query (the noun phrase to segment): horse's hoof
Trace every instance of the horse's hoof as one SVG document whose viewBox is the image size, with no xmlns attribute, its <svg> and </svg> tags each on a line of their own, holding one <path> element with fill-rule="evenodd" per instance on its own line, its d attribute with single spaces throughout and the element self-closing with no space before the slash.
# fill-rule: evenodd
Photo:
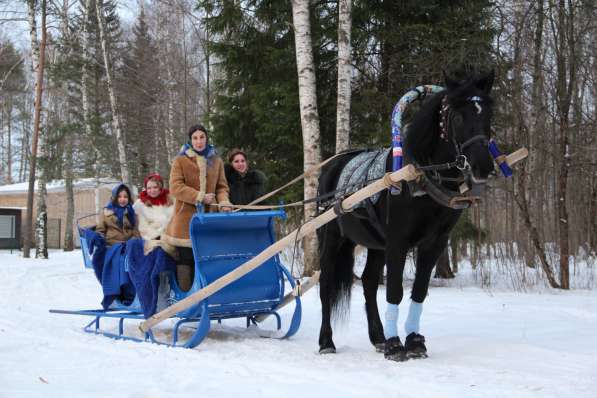
<svg viewBox="0 0 597 398">
<path fill-rule="evenodd" d="M 385 349 L 385 342 L 380 342 L 382 343 L 375 343 L 374 346 L 377 353 L 384 353 Z"/>
<path fill-rule="evenodd" d="M 405 344 L 406 354 L 408 358 L 413 359 L 428 358 L 427 351 L 425 344 L 425 336 L 412 332 L 406 337 Z"/>
<path fill-rule="evenodd" d="M 401 342 L 399 337 L 395 336 L 385 341 L 384 350 L 384 355 L 385 359 L 401 362 L 408 360 L 408 358 L 406 354 L 406 350 L 404 346 Z"/>
<path fill-rule="evenodd" d="M 326 354 L 335 354 L 336 352 L 336 348 L 334 347 L 321 347 L 319 351 L 319 354 L 323 355 Z"/>
</svg>

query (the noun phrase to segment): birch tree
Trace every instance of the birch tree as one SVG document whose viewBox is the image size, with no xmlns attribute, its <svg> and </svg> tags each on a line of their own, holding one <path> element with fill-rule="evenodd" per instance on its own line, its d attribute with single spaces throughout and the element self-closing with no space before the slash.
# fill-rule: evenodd
<svg viewBox="0 0 597 398">
<path fill-rule="evenodd" d="M 339 0 L 338 37 L 338 78 L 337 101 L 336 147 L 335 152 L 338 153 L 349 149 L 350 145 L 350 112 L 351 90 L 351 16 L 352 0 Z"/>
<path fill-rule="evenodd" d="M 62 117 L 66 126 L 69 126 L 65 130 L 65 147 L 63 159 L 63 163 L 66 197 L 66 213 L 64 243 L 64 251 L 72 251 L 74 248 L 74 235 L 73 231 L 74 207 L 73 170 L 74 164 L 73 135 L 72 126 L 74 109 L 72 102 L 74 95 L 73 81 L 70 79 L 63 79 L 61 89 L 61 93 L 64 97 L 66 106 L 62 107 Z M 61 7 L 57 10 L 60 20 L 61 41 L 65 43 L 66 53 L 58 56 L 63 58 L 64 63 L 71 61 L 73 54 L 73 42 L 75 41 L 69 25 L 69 16 L 70 0 L 63 0 Z"/>
<path fill-rule="evenodd" d="M 126 147 L 125 138 L 122 132 L 120 117 L 118 109 L 117 98 L 115 92 L 112 71 L 112 67 L 108 45 L 105 21 L 103 10 L 103 0 L 95 0 L 96 14 L 97 18 L 104 63 L 108 92 L 112 114 L 112 126 L 117 139 L 118 156 L 120 167 L 122 181 L 126 184 L 130 184 L 130 178 L 126 153 Z"/>
<path fill-rule="evenodd" d="M 27 217 L 24 230 L 24 238 L 23 255 L 26 259 L 30 257 L 31 239 L 31 235 L 33 223 L 33 198 L 35 187 L 35 180 L 38 144 L 40 125 L 42 100 L 46 41 L 47 36 L 46 27 L 46 0 L 42 0 L 40 5 L 41 19 L 41 39 L 38 44 L 37 33 L 36 10 L 37 0 L 27 0 L 33 66 L 36 75 L 35 92 L 34 120 L 32 143 L 32 147 L 30 159 L 30 168 L 27 201 Z"/>
<path fill-rule="evenodd" d="M 304 155 L 303 153 L 304 166 L 305 171 L 321 162 L 319 121 L 316 92 L 316 80 L 312 48 L 309 9 L 309 0 L 292 0 L 292 9 L 295 38 L 295 45 L 298 79 L 300 112 Z M 304 238 L 303 244 L 305 256 L 305 274 L 310 275 L 318 266 L 318 246 L 316 233 Z M 316 197 L 317 193 L 319 171 L 304 178 L 304 195 L 305 199 Z M 317 209 L 315 202 L 304 205 L 304 214 L 305 222 L 315 217 Z"/>
</svg>

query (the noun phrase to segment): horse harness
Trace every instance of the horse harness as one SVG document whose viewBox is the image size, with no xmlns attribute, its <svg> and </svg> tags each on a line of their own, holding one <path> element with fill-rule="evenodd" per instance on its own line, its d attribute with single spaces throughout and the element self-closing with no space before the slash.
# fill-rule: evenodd
<svg viewBox="0 0 597 398">
<path fill-rule="evenodd" d="M 456 150 L 456 156 L 454 161 L 440 164 L 434 164 L 423 166 L 414 161 L 410 161 L 418 170 L 423 172 L 417 180 L 408 183 L 411 195 L 420 196 L 427 194 L 440 205 L 458 210 L 465 209 L 480 201 L 480 185 L 474 182 L 471 167 L 463 150 L 473 144 L 479 142 L 487 147 L 489 141 L 487 136 L 483 134 L 477 134 L 462 143 L 457 143 L 454 131 L 451 131 L 454 113 L 447 100 L 447 96 L 443 96 L 440 112 L 440 138 L 446 142 L 451 142 Z M 474 96 L 467 99 L 475 105 L 478 115 L 483 111 L 480 104 L 483 100 L 478 96 Z M 461 175 L 457 177 L 448 177 L 442 176 L 439 171 L 457 169 Z M 459 190 L 455 191 L 445 187 L 444 182 L 459 184 Z"/>
</svg>

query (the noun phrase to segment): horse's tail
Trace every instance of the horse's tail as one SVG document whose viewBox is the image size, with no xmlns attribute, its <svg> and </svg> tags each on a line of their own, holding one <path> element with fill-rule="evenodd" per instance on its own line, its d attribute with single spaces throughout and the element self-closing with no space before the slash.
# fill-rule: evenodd
<svg viewBox="0 0 597 398">
<path fill-rule="evenodd" d="M 322 273 L 320 279 L 320 292 L 322 300 L 329 300 L 332 318 L 341 319 L 348 317 L 349 307 L 353 277 L 354 255 L 354 243 L 343 237 L 337 221 L 332 221 L 318 230 L 320 253 L 320 265 Z M 319 179 L 318 194 L 322 195 L 333 192 L 336 188 L 340 174 L 347 163 L 363 150 L 345 152 L 323 168 Z"/>
<path fill-rule="evenodd" d="M 350 301 L 354 276 L 353 270 L 354 266 L 354 244 L 346 240 L 339 250 L 335 270 L 336 278 L 335 295 L 332 300 L 332 315 L 334 319 L 345 319 L 349 313 L 350 307 Z"/>
<path fill-rule="evenodd" d="M 320 253 L 322 253 L 320 264 L 321 268 L 320 286 L 321 292 L 328 298 L 330 306 L 332 318 L 339 320 L 347 319 L 350 307 L 351 290 L 353 281 L 354 253 L 354 243 L 348 240 L 340 237 L 333 233 L 329 234 L 329 229 L 336 229 L 338 225 L 328 225 L 322 228 L 320 236 Z M 334 242 L 326 241 L 327 239 L 334 240 L 339 238 L 340 242 Z M 336 250 L 330 250 L 334 245 Z M 330 247 L 324 248 L 325 245 L 331 245 Z"/>
</svg>

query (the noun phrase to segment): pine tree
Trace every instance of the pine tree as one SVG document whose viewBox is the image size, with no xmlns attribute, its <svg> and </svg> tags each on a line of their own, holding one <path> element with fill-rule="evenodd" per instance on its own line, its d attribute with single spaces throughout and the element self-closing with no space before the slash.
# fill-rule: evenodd
<svg viewBox="0 0 597 398">
<path fill-rule="evenodd" d="M 158 140 L 159 128 L 160 124 L 158 119 L 161 114 L 160 109 L 162 105 L 159 101 L 159 94 L 163 91 L 163 86 L 160 81 L 160 63 L 157 57 L 158 52 L 153 39 L 149 33 L 144 11 L 142 9 L 133 30 L 133 37 L 123 61 L 120 79 L 121 95 L 120 100 L 123 117 L 123 124 L 127 132 L 128 144 L 128 152 L 132 155 L 130 163 L 132 167 L 132 181 L 142 187 L 144 177 L 153 169 L 160 149 Z"/>
</svg>

